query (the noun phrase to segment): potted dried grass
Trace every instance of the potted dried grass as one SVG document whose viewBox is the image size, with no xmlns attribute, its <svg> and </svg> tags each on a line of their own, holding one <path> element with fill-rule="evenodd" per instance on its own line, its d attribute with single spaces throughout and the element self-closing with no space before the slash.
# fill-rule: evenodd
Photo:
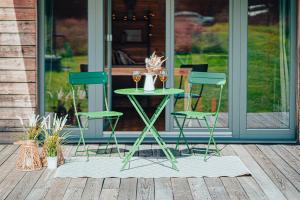
<svg viewBox="0 0 300 200">
<path fill-rule="evenodd" d="M 38 149 L 38 138 L 41 133 L 42 127 L 41 121 L 38 115 L 32 114 L 28 116 L 28 124 L 25 124 L 25 123 L 21 117 L 18 117 L 24 130 L 25 135 L 24 133 L 23 139 L 14 143 L 17 144 L 21 145 L 20 148 L 17 161 L 16 164 L 16 169 L 22 171 L 29 171 L 38 170 L 42 169 L 42 165 L 39 154 Z"/>
<path fill-rule="evenodd" d="M 42 154 L 42 161 L 44 166 L 48 166 L 48 169 L 56 169 L 58 165 L 62 165 L 64 163 L 64 159 L 61 147 L 62 143 L 64 142 L 66 138 L 67 132 L 61 134 L 65 125 L 67 121 L 67 115 L 64 117 L 57 117 L 55 114 L 52 123 L 51 122 L 51 118 L 49 117 L 44 118 L 44 123 L 42 127 L 43 129 L 44 138 L 44 142 Z"/>
</svg>

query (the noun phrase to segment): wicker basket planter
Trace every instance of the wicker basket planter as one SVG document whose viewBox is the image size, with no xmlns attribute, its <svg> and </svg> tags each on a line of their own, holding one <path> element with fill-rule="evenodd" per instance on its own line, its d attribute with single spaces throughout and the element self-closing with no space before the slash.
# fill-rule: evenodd
<svg viewBox="0 0 300 200">
<path fill-rule="evenodd" d="M 21 145 L 19 151 L 18 158 L 16 164 L 16 169 L 20 171 L 29 171 L 40 170 L 42 169 L 42 165 L 38 150 L 38 146 L 37 141 L 33 140 L 23 140 L 25 141 L 20 141 L 16 143 Z"/>
</svg>

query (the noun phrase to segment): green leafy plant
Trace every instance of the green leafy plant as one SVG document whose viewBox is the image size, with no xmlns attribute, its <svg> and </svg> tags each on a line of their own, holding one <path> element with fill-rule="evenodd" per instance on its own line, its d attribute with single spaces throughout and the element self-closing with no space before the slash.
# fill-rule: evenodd
<svg viewBox="0 0 300 200">
<path fill-rule="evenodd" d="M 67 115 L 63 117 L 59 117 L 55 114 L 53 118 L 53 120 L 52 121 L 49 114 L 47 117 L 44 117 L 42 129 L 43 129 L 44 136 L 45 140 L 44 139 L 44 144 L 46 147 L 46 152 L 48 157 L 56 157 L 59 149 L 62 144 L 66 139 L 68 134 L 68 132 L 66 132 L 62 133 L 63 129 L 64 128 L 67 121 Z"/>
<path fill-rule="evenodd" d="M 39 115 L 35 115 L 34 113 L 32 114 L 30 114 L 27 119 L 28 119 L 28 124 L 25 123 L 23 119 L 19 116 L 16 117 L 18 117 L 23 128 L 25 135 L 21 138 L 24 140 L 38 140 L 39 135 L 41 134 L 42 128 L 41 117 L 40 119 Z"/>
</svg>

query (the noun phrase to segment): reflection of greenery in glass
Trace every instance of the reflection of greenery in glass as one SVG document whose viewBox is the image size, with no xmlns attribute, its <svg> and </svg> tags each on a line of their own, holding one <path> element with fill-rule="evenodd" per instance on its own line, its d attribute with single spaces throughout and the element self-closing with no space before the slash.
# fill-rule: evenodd
<svg viewBox="0 0 300 200">
<path fill-rule="evenodd" d="M 191 55 L 176 55 L 175 62 L 175 68 L 179 68 L 181 64 L 208 64 L 208 72 L 219 72 L 228 73 L 228 23 L 218 23 L 212 26 L 205 27 L 204 31 L 200 34 L 194 35 L 193 40 L 197 42 L 193 45 Z M 212 99 L 216 98 L 217 101 L 220 88 L 213 86 L 207 86 L 207 84 L 204 88 L 202 101 L 201 103 L 203 111 L 210 111 L 212 107 Z M 221 112 L 228 112 L 228 85 L 226 85 L 223 91 L 222 99 Z M 175 110 L 184 110 L 184 99 L 179 99 L 176 105 Z M 174 83 L 176 88 L 179 87 L 180 77 L 175 77 L 175 81 Z M 193 87 L 193 93 L 198 93 L 201 87 Z M 191 56 L 191 59 L 188 59 L 188 56 Z M 196 102 L 196 98 L 192 100 Z"/>
<path fill-rule="evenodd" d="M 70 86 L 68 82 L 68 77 L 69 71 L 53 72 L 55 71 L 46 71 L 45 75 L 46 91 L 45 95 L 46 109 L 47 112 L 53 112 L 54 108 L 52 107 L 56 107 L 58 103 L 58 94 L 60 90 L 63 95 L 63 97 L 59 100 L 62 100 L 67 110 L 71 108 L 72 102 L 71 96 L 70 94 L 71 90 Z M 79 64 L 83 63 L 87 63 L 87 56 L 76 56 L 71 59 L 67 58 L 63 58 L 61 62 L 63 67 L 70 67 L 70 71 L 80 71 L 79 66 Z M 81 109 L 85 111 L 87 111 L 87 101 L 82 99 L 81 104 Z"/>
<path fill-rule="evenodd" d="M 248 71 L 247 110 L 249 112 L 272 112 L 281 111 L 281 106 L 280 63 L 280 37 L 278 24 L 273 25 L 249 25 L 248 30 Z"/>
</svg>

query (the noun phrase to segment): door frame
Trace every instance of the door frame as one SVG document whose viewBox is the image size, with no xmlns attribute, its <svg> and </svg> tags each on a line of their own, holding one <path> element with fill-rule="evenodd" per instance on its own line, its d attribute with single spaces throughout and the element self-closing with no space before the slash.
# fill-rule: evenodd
<svg viewBox="0 0 300 200">
<path fill-rule="evenodd" d="M 241 16 L 241 42 L 241 51 L 241 66 L 247 66 L 241 68 L 240 74 L 241 80 L 241 85 L 239 93 L 241 97 L 240 102 L 240 138 L 248 140 L 259 139 L 263 141 L 266 140 L 296 140 L 296 75 L 296 71 L 297 58 L 296 54 L 297 50 L 296 25 L 297 17 L 296 0 L 290 0 L 290 24 L 289 24 L 291 36 L 290 37 L 291 42 L 290 50 L 291 54 L 290 58 L 289 87 L 289 103 L 290 107 L 289 114 L 289 120 L 290 128 L 280 129 L 247 129 L 247 81 L 248 59 L 248 54 L 247 50 L 248 42 L 248 1 L 241 1 L 240 11 L 242 9 Z"/>
<path fill-rule="evenodd" d="M 246 130 L 240 120 L 245 122 L 246 92 L 247 85 L 246 81 L 247 69 L 239 66 L 247 66 L 247 42 L 242 42 L 247 40 L 247 2 L 242 0 L 229 0 L 229 62 L 228 66 L 229 74 L 228 82 L 229 108 L 229 129 L 218 129 L 217 138 L 218 142 L 231 143 L 248 143 L 257 142 L 272 143 L 276 142 L 291 143 L 296 143 L 296 111 L 292 108 L 296 108 L 296 56 L 297 49 L 296 42 L 296 20 L 297 13 L 296 4 L 296 0 L 291 0 L 291 45 L 291 58 L 290 111 L 290 119 L 291 129 L 270 129 L 272 130 L 260 129 Z M 88 62 L 90 71 L 103 71 L 105 64 L 105 34 L 104 30 L 105 24 L 104 7 L 104 1 L 92 0 L 88 0 Z M 45 0 L 38 1 L 38 42 L 39 96 L 39 111 L 40 115 L 44 115 L 44 89 L 45 85 L 44 80 L 44 57 L 45 53 L 44 49 L 45 45 L 44 41 L 45 21 Z M 166 56 L 169 58 L 166 65 L 170 73 L 173 75 L 174 55 L 174 20 L 175 0 L 166 0 L 166 23 L 166 41 Z M 89 123 L 89 128 L 86 136 L 88 141 L 105 141 L 107 138 L 104 133 L 102 120 L 94 120 Z M 95 111 L 103 110 L 103 90 L 94 86 L 89 86 L 89 94 L 93 94 L 89 99 L 89 111 Z M 176 140 L 178 131 L 171 126 L 173 122 L 168 120 L 172 111 L 173 99 L 168 103 L 165 114 L 166 131 L 161 133 L 166 140 L 171 142 Z M 199 128 L 186 134 L 192 143 L 201 142 L 206 142 L 208 137 L 208 133 L 203 133 L 199 136 L 192 133 L 199 132 Z M 132 142 L 138 136 L 139 132 L 126 132 L 116 131 L 122 135 L 118 138 L 122 142 Z M 172 87 L 174 83 L 174 79 L 171 75 L 166 87 Z M 80 133 L 78 128 L 71 129 L 73 133 Z M 149 137 L 145 141 L 152 142 L 153 138 Z M 277 132 L 275 138 L 273 131 Z M 238 82 L 242 84 L 233 84 Z"/>
</svg>

